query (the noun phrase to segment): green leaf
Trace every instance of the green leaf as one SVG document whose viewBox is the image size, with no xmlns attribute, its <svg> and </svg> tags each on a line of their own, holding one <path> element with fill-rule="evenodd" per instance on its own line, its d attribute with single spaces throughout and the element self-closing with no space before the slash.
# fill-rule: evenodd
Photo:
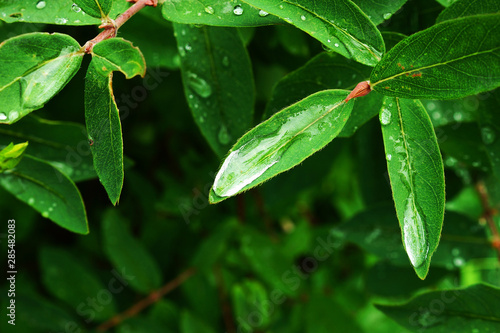
<svg viewBox="0 0 500 333">
<path fill-rule="evenodd" d="M 89 15 L 76 4 L 72 1 L 58 0 L 60 1 L 46 0 L 17 0 L 15 1 L 3 1 L 0 5 L 0 19 L 8 23 L 18 22 L 35 23 L 42 23 L 62 25 L 97 25 L 101 24 L 100 15 L 96 18 Z M 112 7 L 109 16 L 114 18 L 125 11 L 131 4 L 125 1 L 113 1 Z M 82 2 L 89 2 L 92 0 L 79 0 Z M 109 0 L 105 0 L 105 2 L 112 2 Z"/>
<path fill-rule="evenodd" d="M 0 185 L 20 200 L 28 204 L 47 218 L 64 228 L 76 233 L 84 234 L 88 234 L 88 224 L 85 210 L 80 193 L 74 183 L 64 174 L 44 161 L 35 158 L 28 155 L 24 155 L 23 159 L 15 168 L 0 175 Z"/>
<path fill-rule="evenodd" d="M 257 9 L 244 3 L 240 3 L 230 0 L 185 0 L 181 1 L 171 0 L 165 0 L 162 6 L 162 13 L 164 18 L 177 23 L 206 25 L 213 26 L 249 27 L 283 23 L 282 20 L 263 11 Z"/>
<path fill-rule="evenodd" d="M 215 331 L 208 325 L 190 312 L 186 311 L 183 311 L 180 316 L 180 333 L 215 333 Z"/>
<path fill-rule="evenodd" d="M 500 132 L 500 115 L 497 110 L 500 103 L 500 90 L 496 89 L 487 99 L 479 110 L 479 116 L 480 120 L 479 123 L 481 127 L 481 135 L 484 146 L 494 174 L 499 181 L 500 179 L 500 138 L 499 140 Z"/>
<path fill-rule="evenodd" d="M 84 53 L 80 49 L 80 45 L 70 36 L 57 33 L 52 34 L 44 33 L 32 33 L 11 38 L 0 44 L 0 100 L 4 101 L 0 105 L 0 123 L 13 123 L 32 111 L 40 108 L 63 88 L 71 79 L 80 67 Z"/>
<path fill-rule="evenodd" d="M 386 97 L 380 115 L 389 176 L 404 246 L 417 275 L 423 280 L 427 274 L 431 258 L 439 243 L 444 215 L 445 194 L 444 171 L 442 160 L 435 133 L 428 115 L 420 101 Z"/>
<path fill-rule="evenodd" d="M 238 31 L 234 28 L 210 27 L 199 27 L 177 24 L 173 24 L 181 57 L 181 68 L 185 94 L 195 121 L 211 147 L 219 156 L 223 156 L 235 141 L 248 130 L 252 124 L 254 99 L 255 94 L 251 63 Z"/>
<path fill-rule="evenodd" d="M 81 262 L 77 256 L 68 253 L 67 249 L 47 247 L 42 247 L 39 253 L 39 261 L 41 272 L 41 278 L 43 283 L 49 292 L 55 297 L 63 301 L 74 308 L 80 314 L 85 314 L 85 317 L 91 316 L 92 320 L 103 320 L 112 316 L 115 312 L 115 304 L 112 296 L 102 296 L 103 291 L 112 294 L 107 288 L 91 270 L 81 264 Z M 104 302 L 98 302 L 100 312 L 92 307 L 91 303 L 87 300 L 100 297 L 107 300 Z"/>
<path fill-rule="evenodd" d="M 351 0 L 338 0 L 333 3 L 325 1 L 319 2 L 308 0 L 303 1 L 293 0 L 289 1 L 273 0 L 245 0 L 244 2 L 277 16 L 309 34 L 321 42 L 333 51 L 341 54 L 346 57 L 370 66 L 375 66 L 380 60 L 385 49 L 381 34 L 365 14 Z"/>
<path fill-rule="evenodd" d="M 257 330 L 265 328 L 270 322 L 272 313 L 274 312 L 274 307 L 270 301 L 269 302 L 270 297 L 264 287 L 260 282 L 246 279 L 241 282 L 233 285 L 231 291 L 231 295 L 235 318 L 240 318 L 239 323 L 244 330 L 247 331 Z M 257 309 L 258 309 L 260 315 L 258 323 L 252 322 L 248 324 L 248 316 Z"/>
<path fill-rule="evenodd" d="M 113 1 L 111 0 L 74 0 L 74 3 L 80 7 L 85 13 L 91 16 L 98 18 L 105 18 L 110 12 Z"/>
<path fill-rule="evenodd" d="M 246 133 L 233 147 L 226 158 L 217 175 L 210 193 L 210 202 L 215 203 L 253 187 L 295 166 L 314 153 L 322 148 L 337 136 L 347 121 L 351 112 L 353 103 L 344 103 L 349 92 L 342 90 L 325 90 L 310 96 L 286 108 L 269 119 Z"/>
<path fill-rule="evenodd" d="M 479 14 L 483 14 L 496 13 L 500 11 L 500 2 L 496 0 L 461 0 L 453 3 L 447 8 L 441 12 L 436 21 L 438 23 L 448 20 L 462 17 L 475 15 Z"/>
<path fill-rule="evenodd" d="M 146 294 L 160 287 L 162 278 L 160 269 L 155 261 L 139 241 L 134 238 L 128 228 L 125 222 L 116 211 L 108 210 L 103 219 L 102 229 L 103 239 L 103 248 L 116 269 L 125 269 L 134 278 L 130 280 L 130 286 L 140 293 Z"/>
<path fill-rule="evenodd" d="M 112 203 L 116 205 L 119 200 L 123 184 L 124 177 L 123 154 L 123 145 L 122 132 L 119 112 L 113 94 L 112 87 L 112 72 L 105 76 L 102 75 L 103 68 L 97 68 L 95 63 L 91 60 L 85 80 L 85 118 L 94 164 L 94 168 Z"/>
<path fill-rule="evenodd" d="M 434 291 L 419 295 L 405 304 L 399 305 L 376 305 L 376 307 L 404 327 L 413 332 L 420 332 L 424 331 L 430 333 L 459 332 L 495 332 L 500 330 L 500 310 L 498 303 L 500 292 L 498 288 L 483 284 L 477 284 L 464 289 L 457 289 Z"/>
<path fill-rule="evenodd" d="M 137 75 L 144 77 L 146 70 L 146 65 L 144 57 L 138 48 L 133 46 L 131 42 L 123 39 L 124 38 L 112 38 L 100 42 L 95 45 L 92 50 L 92 61 L 96 69 L 100 71 L 102 75 L 107 75 L 113 71 L 120 71 L 129 79 Z"/>
<path fill-rule="evenodd" d="M 443 6 L 446 7 L 448 7 L 457 1 L 458 0 L 435 0 Z"/>
<path fill-rule="evenodd" d="M 23 143 L 14 145 L 15 144 L 11 143 L 6 147 L 0 151 L 0 172 L 3 172 L 7 170 L 12 169 L 17 165 L 18 165 L 22 158 L 24 152 L 28 145 L 28 142 Z"/>
<path fill-rule="evenodd" d="M 500 14 L 471 16 L 443 22 L 406 38 L 387 53 L 382 60 L 373 70 L 370 81 L 372 89 L 386 95 L 403 98 L 446 99 L 453 99 L 488 91 L 500 86 L 500 63 L 498 59 L 500 52 Z"/>
<path fill-rule="evenodd" d="M 405 4 L 407 0 L 403 0 L 387 1 L 381 2 L 373 0 L 352 0 L 370 19 L 375 25 L 378 25 L 386 20 L 387 20 Z"/>
<path fill-rule="evenodd" d="M 76 182 L 95 178 L 97 177 L 93 167 L 88 138 L 85 127 L 80 124 L 68 122 L 52 121 L 46 120 L 35 116 L 31 114 L 15 124 L 0 127 L 0 144 L 6 144 L 12 141 L 29 141 L 30 149 L 30 154 L 51 164 Z"/>
</svg>

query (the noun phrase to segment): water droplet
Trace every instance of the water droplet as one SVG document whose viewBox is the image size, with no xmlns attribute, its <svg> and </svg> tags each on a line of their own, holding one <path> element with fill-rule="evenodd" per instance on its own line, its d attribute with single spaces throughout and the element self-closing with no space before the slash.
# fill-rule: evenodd
<svg viewBox="0 0 500 333">
<path fill-rule="evenodd" d="M 204 98 L 205 98 L 209 97 L 212 93 L 212 89 L 210 85 L 203 79 L 196 74 L 194 73 L 188 72 L 187 75 L 188 86 L 192 89 L 199 95 Z"/>
<path fill-rule="evenodd" d="M 42 213 L 41 215 L 45 218 L 48 218 L 49 214 L 49 212 L 45 211 L 43 212 Z"/>
<path fill-rule="evenodd" d="M 225 145 L 229 144 L 231 140 L 231 136 L 229 135 L 227 127 L 224 125 L 222 125 L 220 129 L 218 134 L 218 138 L 221 144 Z"/>
<path fill-rule="evenodd" d="M 452 251 L 452 255 L 457 256 L 460 254 L 460 249 L 458 248 L 453 248 Z"/>
<path fill-rule="evenodd" d="M 199 121 L 200 123 L 204 123 L 205 119 L 204 117 L 199 117 Z"/>
<path fill-rule="evenodd" d="M 38 9 L 42 9 L 45 8 L 46 4 L 46 2 L 42 0 L 40 1 L 38 1 L 36 5 L 37 10 Z"/>
<path fill-rule="evenodd" d="M 408 196 L 406 208 L 404 213 L 403 228 L 403 237 L 406 251 L 411 262 L 414 267 L 418 267 L 422 265 L 427 258 L 429 247 L 426 240 L 427 234 L 426 236 L 425 227 L 420 214 L 418 211 L 413 193 Z"/>
<path fill-rule="evenodd" d="M 209 14 L 214 14 L 215 11 L 214 11 L 213 7 L 209 6 L 205 7 L 205 12 L 207 12 Z"/>
<path fill-rule="evenodd" d="M 305 21 L 306 19 L 307 18 L 303 15 L 301 15 L 301 20 Z"/>
<path fill-rule="evenodd" d="M 8 119 L 7 118 L 7 117 L 5 113 L 1 112 L 0 113 L 0 121 Z"/>
<path fill-rule="evenodd" d="M 31 197 L 31 198 L 28 199 L 28 203 L 29 205 L 33 205 L 35 203 L 35 199 Z"/>
<path fill-rule="evenodd" d="M 68 20 L 65 18 L 59 18 L 59 17 L 55 19 L 55 23 L 58 24 L 66 24 Z"/>
<path fill-rule="evenodd" d="M 265 17 L 269 15 L 270 14 L 262 10 L 259 11 L 259 16 L 261 17 Z"/>
<path fill-rule="evenodd" d="M 391 13 L 385 13 L 383 16 L 383 17 L 386 21 L 388 19 L 393 15 Z"/>
<path fill-rule="evenodd" d="M 241 5 L 236 5 L 233 10 L 233 13 L 238 16 L 242 15 L 243 13 L 243 7 L 242 9 Z"/>
<path fill-rule="evenodd" d="M 337 43 L 334 44 L 335 47 L 339 47 L 339 44 Z"/>
<path fill-rule="evenodd" d="M 487 145 L 488 145 L 492 144 L 495 140 L 496 139 L 496 135 L 494 131 L 491 127 L 483 127 L 481 130 L 481 134 L 483 142 Z"/>
<path fill-rule="evenodd" d="M 76 4 L 74 2 L 71 8 L 74 12 L 79 13 L 81 10 L 81 8 Z"/>
<path fill-rule="evenodd" d="M 331 43 L 331 40 L 329 39 L 326 41 L 329 43 Z"/>
<path fill-rule="evenodd" d="M 391 161 L 392 157 L 392 155 L 391 154 L 387 154 L 386 157 L 387 161 Z"/>
<path fill-rule="evenodd" d="M 226 56 L 224 56 L 222 60 L 222 64 L 226 67 L 228 67 L 230 63 L 229 62 L 229 58 Z"/>
<path fill-rule="evenodd" d="M 457 257 L 453 259 L 453 263 L 456 267 L 460 267 L 464 265 L 465 264 L 465 260 L 464 259 L 460 257 Z"/>
<path fill-rule="evenodd" d="M 379 116 L 380 123 L 383 125 L 387 125 L 390 123 L 391 119 L 391 113 L 388 109 L 384 108 L 383 108 Z"/>
<path fill-rule="evenodd" d="M 49 207 L 48 210 L 48 212 L 52 212 L 53 211 L 53 207 Z"/>
<path fill-rule="evenodd" d="M 11 110 L 13 111 L 10 111 L 9 115 L 9 119 L 10 121 L 14 121 L 18 119 L 19 117 L 19 112 L 15 110 Z"/>
<path fill-rule="evenodd" d="M 188 43 L 187 43 L 184 48 L 185 48 L 186 51 L 191 51 L 192 50 L 192 46 Z"/>
<path fill-rule="evenodd" d="M 283 5 L 279 5 L 279 8 L 282 9 L 285 7 Z"/>
</svg>

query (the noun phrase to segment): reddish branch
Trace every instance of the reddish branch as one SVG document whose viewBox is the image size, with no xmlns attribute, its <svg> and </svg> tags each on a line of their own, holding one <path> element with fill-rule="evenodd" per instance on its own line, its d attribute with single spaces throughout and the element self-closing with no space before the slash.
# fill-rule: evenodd
<svg viewBox="0 0 500 333">
<path fill-rule="evenodd" d="M 498 253 L 498 257 L 500 261 L 500 234 L 498 229 L 495 223 L 494 218 L 498 213 L 497 209 L 490 206 L 489 198 L 486 187 L 483 182 L 478 182 L 476 185 L 476 189 L 479 194 L 483 208 L 483 212 L 482 219 L 486 220 L 487 223 L 491 231 L 492 235 L 492 241 L 491 239 L 492 246 Z"/>
<path fill-rule="evenodd" d="M 195 268 L 190 268 L 185 271 L 159 289 L 153 292 L 145 298 L 141 300 L 135 304 L 125 311 L 115 316 L 106 322 L 97 327 L 97 332 L 103 332 L 117 325 L 123 321 L 138 314 L 140 312 L 147 307 L 156 302 L 164 296 L 181 285 L 185 281 L 195 273 Z"/>
<path fill-rule="evenodd" d="M 156 7 L 158 3 L 158 0 L 126 0 L 129 2 L 136 2 L 129 9 L 122 14 L 115 20 L 113 20 L 108 17 L 106 20 L 99 28 L 104 28 L 104 30 L 97 36 L 93 39 L 89 41 L 84 45 L 83 49 L 85 53 L 89 54 L 97 43 L 106 39 L 112 38 L 116 36 L 118 29 L 128 20 L 134 15 L 142 9 L 147 6 L 151 6 Z"/>
</svg>

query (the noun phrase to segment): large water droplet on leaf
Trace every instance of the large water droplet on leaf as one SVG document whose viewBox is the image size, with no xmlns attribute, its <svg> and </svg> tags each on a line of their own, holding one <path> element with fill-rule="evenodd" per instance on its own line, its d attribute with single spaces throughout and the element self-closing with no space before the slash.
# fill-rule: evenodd
<svg viewBox="0 0 500 333">
<path fill-rule="evenodd" d="M 38 9 L 42 9 L 45 8 L 46 4 L 46 2 L 42 0 L 43 1 L 38 1 L 36 5 L 37 10 Z"/>
<path fill-rule="evenodd" d="M 214 14 L 215 11 L 214 11 L 213 7 L 209 6 L 205 7 L 205 12 L 207 12 L 209 14 Z"/>
<path fill-rule="evenodd" d="M 238 16 L 242 15 L 243 13 L 243 7 L 242 9 L 241 5 L 236 5 L 233 10 L 233 13 Z"/>
<path fill-rule="evenodd" d="M 0 121 L 6 120 L 7 118 L 6 114 L 2 112 L 0 112 Z"/>
<path fill-rule="evenodd" d="M 261 17 L 265 17 L 269 15 L 270 14 L 262 10 L 259 11 L 259 16 Z"/>
<path fill-rule="evenodd" d="M 59 17 L 55 19 L 55 23 L 58 24 L 66 24 L 68 20 L 65 18 L 61 18 Z"/>
<path fill-rule="evenodd" d="M 381 124 L 383 125 L 387 125 L 390 124 L 391 120 L 391 113 L 388 109 L 384 108 L 383 108 L 379 115 L 379 119 Z"/>
<path fill-rule="evenodd" d="M 75 12 L 77 13 L 81 11 L 81 9 L 78 5 L 74 3 L 75 4 L 73 4 L 71 9 Z"/>
<path fill-rule="evenodd" d="M 9 115 L 9 119 L 10 121 L 14 121 L 18 119 L 19 117 L 19 112 L 15 110 L 11 110 L 13 111 L 10 111 Z"/>
<path fill-rule="evenodd" d="M 393 15 L 391 13 L 385 13 L 383 16 L 383 17 L 386 21 L 388 19 Z"/>
<path fill-rule="evenodd" d="M 194 73 L 188 72 L 187 75 L 188 86 L 193 90 L 200 96 L 204 98 L 208 98 L 212 93 L 212 89 L 210 85 L 203 79 L 196 74 Z"/>
<path fill-rule="evenodd" d="M 415 200 L 414 195 L 411 193 L 407 200 L 406 208 L 404 213 L 403 228 L 403 238 L 406 251 L 413 266 L 418 267 L 422 265 L 427 258 L 429 247 L 426 239 L 427 239 L 426 231 L 423 219 L 418 211 Z"/>
</svg>

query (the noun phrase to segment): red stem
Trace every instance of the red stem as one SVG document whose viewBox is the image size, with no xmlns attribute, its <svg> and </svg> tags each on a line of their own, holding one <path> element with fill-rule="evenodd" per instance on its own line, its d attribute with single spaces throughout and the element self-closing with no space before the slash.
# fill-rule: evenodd
<svg viewBox="0 0 500 333">
<path fill-rule="evenodd" d="M 500 261 L 500 234 L 494 220 L 494 216 L 499 213 L 496 209 L 490 206 L 489 198 L 486 187 L 483 182 L 478 182 L 476 185 L 476 189 L 480 196 L 483 209 L 483 214 L 482 218 L 486 220 L 492 234 L 492 241 L 491 239 L 492 246 L 498 253 L 498 257 Z"/>
</svg>

